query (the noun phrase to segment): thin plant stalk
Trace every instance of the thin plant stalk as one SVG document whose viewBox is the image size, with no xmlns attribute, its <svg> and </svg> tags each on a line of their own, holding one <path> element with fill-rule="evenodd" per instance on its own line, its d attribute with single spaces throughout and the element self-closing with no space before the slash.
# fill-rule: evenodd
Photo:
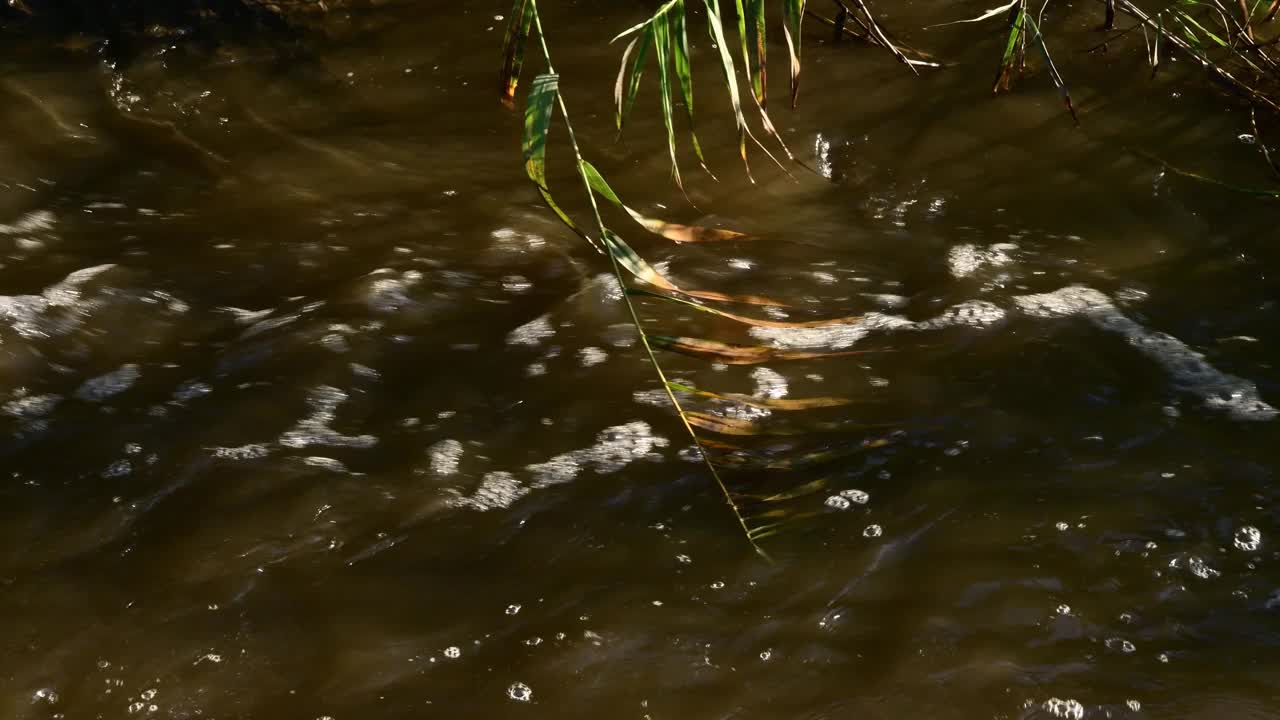
<svg viewBox="0 0 1280 720">
<path fill-rule="evenodd" d="M 687 418 L 686 413 L 657 359 L 634 305 L 624 291 L 623 300 L 651 364 L 688 434 L 693 441 L 698 452 L 751 546 L 756 553 L 767 560 L 772 561 L 769 555 L 758 545 L 737 503 L 712 462 L 706 449 Z M 610 246 L 609 256 L 613 274 L 621 289 L 626 287 L 622 272 L 608 239 L 611 232 L 606 228 L 590 182 L 584 168 L 585 161 L 581 153 L 562 93 L 557 88 L 557 99 L 564 122 L 578 173 L 591 204 L 592 211 L 603 242 Z M 536 0 L 530 0 L 534 26 L 538 35 L 548 73 L 555 73 L 537 8 Z"/>
</svg>

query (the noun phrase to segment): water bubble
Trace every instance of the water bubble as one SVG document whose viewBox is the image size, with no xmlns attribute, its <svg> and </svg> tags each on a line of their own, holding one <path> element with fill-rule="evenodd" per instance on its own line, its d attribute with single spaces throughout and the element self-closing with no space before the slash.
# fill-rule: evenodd
<svg viewBox="0 0 1280 720">
<path fill-rule="evenodd" d="M 520 604 L 510 604 L 506 609 L 506 615 L 510 616 L 515 615 L 519 613 L 522 607 Z"/>
<path fill-rule="evenodd" d="M 1237 138 L 1242 144 L 1252 145 L 1256 143 L 1256 138 L 1254 135 L 1247 133 L 1241 133 Z"/>
<path fill-rule="evenodd" d="M 56 704 L 59 699 L 58 693 L 53 688 L 41 688 L 34 692 L 32 699 L 32 703 L 44 702 L 48 704 Z"/>
<path fill-rule="evenodd" d="M 692 562 L 691 557 L 685 554 L 677 555 L 675 559 L 682 564 L 691 564 Z"/>
<path fill-rule="evenodd" d="M 881 526 L 874 524 L 866 527 L 863 532 L 864 537 L 872 538 L 879 537 L 884 533 Z"/>
<path fill-rule="evenodd" d="M 1160 653 L 1157 658 L 1159 662 L 1164 663 L 1168 663 L 1170 659 L 1168 653 Z"/>
<path fill-rule="evenodd" d="M 543 638 L 536 636 L 524 640 L 524 644 L 531 647 L 535 647 L 539 645 L 543 642 Z"/>
<path fill-rule="evenodd" d="M 1187 560 L 1188 569 L 1196 576 L 1205 579 L 1219 575 L 1218 571 L 1210 567 L 1200 558 L 1196 556 L 1190 556 Z"/>
<path fill-rule="evenodd" d="M 887 480 L 891 479 L 892 475 L 889 470 L 882 470 L 877 474 L 877 478 L 881 480 Z"/>
<path fill-rule="evenodd" d="M 850 507 L 850 503 L 849 499 L 838 495 L 828 496 L 825 502 L 825 506 L 838 510 L 845 510 Z"/>
<path fill-rule="evenodd" d="M 1055 717 L 1066 718 L 1069 720 L 1081 720 L 1084 716 L 1084 708 L 1079 702 L 1073 699 L 1068 699 L 1064 700 L 1056 698 L 1051 698 L 1043 703 L 1043 708 Z"/>
<path fill-rule="evenodd" d="M 1255 551 L 1261 546 L 1261 533 L 1256 527 L 1250 526 L 1243 526 L 1236 531 L 1234 539 L 1234 544 L 1237 549 L 1249 552 Z"/>
<path fill-rule="evenodd" d="M 1134 699 L 1126 700 L 1126 707 L 1130 710 L 1134 712 L 1138 712 L 1141 708 L 1141 704 L 1138 700 Z"/>
<path fill-rule="evenodd" d="M 140 696 L 142 700 L 152 700 L 156 696 L 157 690 L 153 688 L 143 691 Z"/>
<path fill-rule="evenodd" d="M 1060 615 L 1067 615 L 1071 613 L 1071 609 L 1069 605 L 1062 604 L 1057 607 L 1057 613 Z"/>
<path fill-rule="evenodd" d="M 713 589 L 722 589 L 725 587 L 725 583 L 721 581 L 715 581 L 709 586 Z"/>
<path fill-rule="evenodd" d="M 1062 531 L 1067 531 L 1071 526 L 1067 523 L 1062 521 L 1058 521 L 1055 526 L 1057 530 Z"/>
<path fill-rule="evenodd" d="M 509 686 L 507 690 L 507 696 L 511 699 L 520 702 L 528 702 L 532 700 L 532 689 L 527 685 L 520 682 L 516 682 Z"/>
<path fill-rule="evenodd" d="M 1132 642 L 1118 637 L 1106 639 L 1105 644 L 1108 649 L 1117 650 L 1127 654 L 1134 652 L 1136 648 Z"/>
<path fill-rule="evenodd" d="M 869 502 L 869 494 L 864 491 L 856 489 L 847 489 L 840 492 L 840 496 L 846 498 L 852 502 L 857 504 L 864 505 Z"/>
<path fill-rule="evenodd" d="M 772 649 L 766 649 L 759 654 L 761 660 L 766 662 L 770 660 L 772 656 Z"/>
<path fill-rule="evenodd" d="M 456 659 L 460 657 L 461 651 L 459 647 L 455 646 L 450 646 L 443 651 L 444 656 L 451 659 Z"/>
</svg>

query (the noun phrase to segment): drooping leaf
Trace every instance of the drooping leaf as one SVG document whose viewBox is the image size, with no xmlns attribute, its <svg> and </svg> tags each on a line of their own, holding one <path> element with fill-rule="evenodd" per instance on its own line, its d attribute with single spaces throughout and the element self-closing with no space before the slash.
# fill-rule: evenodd
<svg viewBox="0 0 1280 720">
<path fill-rule="evenodd" d="M 694 126 L 694 107 L 690 55 L 686 26 L 686 8 L 684 0 L 677 0 L 676 4 L 669 14 L 671 22 L 671 35 L 673 50 L 673 62 L 686 112 L 693 149 L 703 169 L 715 180 L 715 177 L 708 168 Z"/>
<path fill-rule="evenodd" d="M 668 386 L 676 391 L 701 397 L 746 405 L 759 408 L 784 411 L 794 411 L 841 406 L 852 404 L 850 399 L 834 397 L 788 398 L 766 398 L 734 393 L 719 393 L 702 390 L 676 382 L 668 382 Z"/>
<path fill-rule="evenodd" d="M 623 56 L 619 73 L 615 87 L 615 96 L 616 110 L 615 117 L 617 129 L 621 133 L 626 119 L 629 115 L 637 97 L 643 73 L 644 63 L 653 40 L 652 34 L 647 28 L 629 44 Z"/>
<path fill-rule="evenodd" d="M 952 21 L 925 26 L 925 29 L 929 29 L 959 24 L 980 22 L 1010 11 L 1021 0 L 1012 0 L 1009 3 L 989 10 L 978 16 L 960 20 Z"/>
<path fill-rule="evenodd" d="M 558 95 L 558 74 L 540 74 L 534 78 L 529 91 L 524 118 L 524 131 L 522 139 L 522 148 L 527 176 L 533 182 L 544 201 L 567 227 L 599 249 L 599 245 L 554 201 L 547 184 L 546 173 L 546 147 L 552 119 Z"/>
<path fill-rule="evenodd" d="M 668 146 L 673 178 L 677 186 L 683 191 L 683 186 L 677 156 L 671 81 L 669 67 L 670 58 L 672 51 L 668 18 L 664 15 L 655 20 L 651 26 L 656 55 L 658 60 L 659 78 L 662 113 L 668 141 Z"/>
<path fill-rule="evenodd" d="M 535 13 L 527 8 L 531 0 L 514 0 L 505 35 L 503 50 L 503 64 L 500 73 L 500 82 L 501 96 L 504 102 L 509 105 L 513 103 L 523 64 L 525 48 Z"/>
<path fill-rule="evenodd" d="M 762 108 L 767 108 L 767 50 L 766 37 L 767 27 L 765 17 L 764 0 L 747 0 L 747 37 L 745 42 L 752 49 L 751 78 L 753 91 L 756 99 Z"/>
<path fill-rule="evenodd" d="M 608 250 L 627 271 L 641 281 L 658 288 L 690 297 L 708 300 L 770 306 L 779 304 L 768 297 L 745 295 L 731 295 L 710 291 L 690 290 L 678 287 L 655 269 L 614 232 L 606 229 L 604 233 L 605 243 Z M 629 293 L 646 294 L 641 290 L 628 290 Z M 654 294 L 658 297 L 668 298 L 669 296 Z M 690 303 L 696 307 L 702 306 Z"/>
<path fill-rule="evenodd" d="M 859 316 L 854 316 L 824 320 L 806 321 L 780 321 L 755 318 L 739 315 L 696 303 L 680 298 L 638 289 L 628 289 L 628 294 L 652 297 L 685 305 L 694 309 L 745 324 L 753 326 L 783 328 L 807 328 L 854 323 L 862 318 Z M 696 294 L 685 292 L 684 294 L 696 297 L 704 297 L 708 294 Z"/>
<path fill-rule="evenodd" d="M 745 499 L 761 503 L 772 503 L 789 501 L 825 490 L 830 484 L 829 478 L 819 478 L 790 490 L 769 495 L 738 495 Z"/>
<path fill-rule="evenodd" d="M 799 78 L 801 70 L 801 30 L 805 12 L 806 0 L 783 0 L 784 33 L 790 56 L 791 84 L 791 99 L 793 108 L 797 104 L 799 88 Z"/>
<path fill-rule="evenodd" d="M 690 356 L 733 365 L 748 365 L 776 361 L 800 360 L 859 355 L 874 351 L 850 351 L 816 352 L 783 350 L 767 346 L 731 344 L 705 339 L 659 335 L 648 335 L 650 343 L 655 347 Z"/>
<path fill-rule="evenodd" d="M 840 421 L 778 422 L 753 420 L 694 411 L 685 411 L 685 418 L 692 425 L 719 434 L 739 436 L 798 436 L 819 433 L 855 431 L 889 426 L 885 424 L 869 424 Z"/>
<path fill-rule="evenodd" d="M 652 23 L 657 18 L 666 14 L 680 0 L 669 0 L 656 10 L 654 14 L 647 19 L 623 31 L 610 40 L 610 44 L 618 40 L 641 30 Z"/>
<path fill-rule="evenodd" d="M 1015 53 L 1024 28 L 1024 23 L 1026 15 L 1026 0 L 1018 0 L 1010 26 L 1010 30 L 995 83 L 993 87 L 993 93 L 1009 89 L 1011 76 L 1016 57 Z"/>
<path fill-rule="evenodd" d="M 733 231 L 669 223 L 660 219 L 648 217 L 625 205 L 604 179 L 597 169 L 588 162 L 583 161 L 583 170 L 593 190 L 626 213 L 649 231 L 678 243 L 716 241 L 742 239 L 745 235 Z"/>
</svg>

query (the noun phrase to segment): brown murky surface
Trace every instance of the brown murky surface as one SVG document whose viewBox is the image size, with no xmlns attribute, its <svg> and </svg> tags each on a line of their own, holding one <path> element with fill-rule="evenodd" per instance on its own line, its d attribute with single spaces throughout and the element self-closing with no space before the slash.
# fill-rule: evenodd
<svg viewBox="0 0 1280 720">
<path fill-rule="evenodd" d="M 669 374 L 705 388 L 770 397 L 849 396 L 859 402 L 816 417 L 886 426 L 836 435 L 830 448 L 885 434 L 893 441 L 820 469 L 830 489 L 797 501 L 815 516 L 764 542 L 775 564 L 754 555 L 660 394 L 600 258 L 554 221 L 522 176 L 518 118 L 493 97 L 505 3 L 406 3 L 334 18 L 327 31 L 144 45 L 112 68 L 92 53 L 15 39 L 1 59 L 0 155 L 0 716 L 8 718 L 822 718 L 1259 718 L 1280 716 L 1280 563 L 1275 409 L 1279 399 L 1276 203 L 1166 173 L 1146 155 L 1251 187 L 1269 184 L 1246 115 L 1178 63 L 1150 82 L 1139 44 L 1092 56 L 1094 8 L 1057 19 L 1054 43 L 1082 116 L 1075 129 L 1043 74 L 994 99 L 988 85 L 1002 42 L 991 25 L 919 30 L 981 9 L 915 2 L 883 14 L 886 26 L 957 65 L 916 78 L 883 53 L 808 33 L 801 108 L 773 112 L 795 153 L 820 172 L 788 180 L 754 155 L 752 186 L 735 163 L 731 120 L 699 18 L 693 21 L 701 134 L 720 183 L 683 166 L 693 209 L 670 183 L 652 74 L 626 138 L 614 143 L 610 103 L 618 50 L 605 40 L 640 17 L 643 4 L 545 3 L 551 43 L 584 149 L 632 206 L 685 223 L 701 219 L 751 233 L 751 240 L 679 248 L 614 219 L 637 248 L 685 286 L 785 298 L 793 317 L 864 315 L 860 323 L 815 330 L 746 329 L 671 305 L 639 301 L 653 331 L 808 350 L 885 350 L 863 355 L 726 367 L 665 354 Z M 581 211 L 561 128 L 551 135 L 552 185 L 568 209 Z M 799 485 L 820 475 L 731 477 L 731 482 Z"/>
</svg>

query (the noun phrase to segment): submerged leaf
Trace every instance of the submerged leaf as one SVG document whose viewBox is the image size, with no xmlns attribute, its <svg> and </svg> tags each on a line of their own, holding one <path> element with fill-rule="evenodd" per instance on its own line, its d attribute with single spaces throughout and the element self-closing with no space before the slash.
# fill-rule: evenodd
<svg viewBox="0 0 1280 720">
<path fill-rule="evenodd" d="M 590 185 L 596 192 L 613 204 L 624 211 L 638 223 L 650 231 L 678 243 L 729 240 L 745 238 L 744 234 L 727 230 L 676 224 L 645 216 L 624 204 L 596 168 L 584 160 L 582 167 Z"/>
<path fill-rule="evenodd" d="M 739 315 L 689 301 L 684 299 L 637 289 L 632 289 L 627 291 L 630 295 L 647 296 L 686 305 L 695 309 L 748 325 L 764 327 L 787 328 L 796 328 L 819 327 L 831 325 L 850 324 L 860 320 L 861 316 L 852 316 L 832 319 L 809 321 L 779 321 L 748 317 Z M 683 294 L 706 299 L 732 300 L 732 296 L 712 297 L 718 294 L 701 292 L 697 293 L 684 292 Z"/>
<path fill-rule="evenodd" d="M 756 296 L 738 296 L 709 291 L 689 290 L 678 287 L 655 269 L 624 241 L 611 230 L 606 229 L 604 233 L 605 243 L 610 253 L 615 257 L 619 264 L 638 279 L 646 283 L 665 290 L 691 297 L 724 302 L 735 302 L 759 305 L 777 305 L 776 301 L 766 297 Z M 645 293 L 639 290 L 628 290 L 629 293 Z M 661 295 L 657 297 L 669 297 Z"/>
<path fill-rule="evenodd" d="M 648 335 L 649 343 L 655 347 L 691 356 L 734 365 L 750 365 L 773 361 L 800 360 L 857 355 L 875 351 L 858 350 L 848 351 L 822 352 L 795 351 L 778 349 L 767 346 L 730 344 L 716 341 L 687 337 L 677 337 L 661 335 Z"/>
<path fill-rule="evenodd" d="M 834 397 L 793 398 L 766 398 L 734 393 L 718 393 L 702 390 L 676 382 L 667 382 L 668 386 L 676 391 L 701 397 L 746 405 L 760 408 L 784 411 L 793 411 L 842 406 L 853 403 L 849 399 Z"/>
</svg>

